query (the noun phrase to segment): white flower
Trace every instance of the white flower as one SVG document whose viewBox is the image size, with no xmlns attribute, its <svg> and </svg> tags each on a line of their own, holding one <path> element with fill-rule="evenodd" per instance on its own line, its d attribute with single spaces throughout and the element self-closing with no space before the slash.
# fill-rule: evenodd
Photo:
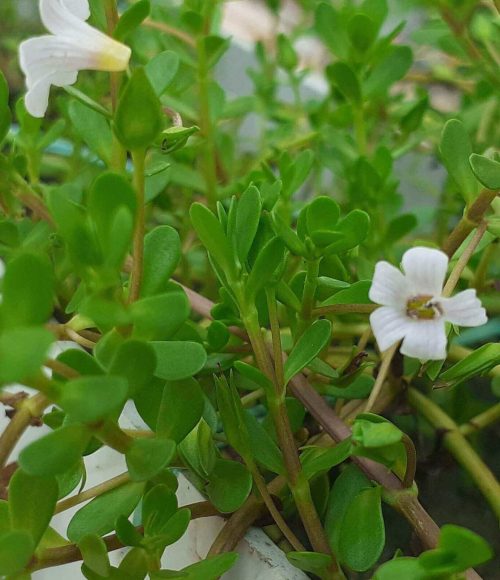
<svg viewBox="0 0 500 580">
<path fill-rule="evenodd" d="M 442 291 L 448 265 L 448 256 L 439 250 L 422 247 L 416 247 L 409 250 L 403 255 L 402 262 L 404 273 L 387 262 L 383 261 L 377 263 L 369 296 L 372 301 L 383 306 L 374 311 L 370 317 L 371 326 L 380 350 L 384 351 L 399 341 L 403 340 L 400 350 L 402 354 L 422 360 L 441 360 L 446 358 L 447 340 L 445 322 L 463 326 L 479 326 L 487 322 L 485 310 L 473 289 L 464 290 L 451 298 L 442 297 Z"/>
<path fill-rule="evenodd" d="M 122 71 L 127 68 L 131 53 L 130 47 L 114 40 L 85 22 L 90 16 L 88 0 L 40 0 L 40 13 L 43 24 L 52 34 L 28 39 L 21 43 L 19 51 L 21 68 L 25 75 L 28 91 L 25 98 L 26 109 L 33 117 L 43 117 L 47 109 L 50 88 L 51 84 L 59 87 L 75 84 L 79 70 Z"/>
</svg>

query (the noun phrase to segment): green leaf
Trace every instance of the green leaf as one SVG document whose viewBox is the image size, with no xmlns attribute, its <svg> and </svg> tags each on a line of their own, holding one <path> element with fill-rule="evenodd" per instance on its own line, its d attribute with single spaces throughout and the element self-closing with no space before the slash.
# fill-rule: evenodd
<svg viewBox="0 0 500 580">
<path fill-rule="evenodd" d="M 300 256 L 306 256 L 307 251 L 305 246 L 293 229 L 289 227 L 282 217 L 277 212 L 273 212 L 273 228 L 276 234 L 285 244 L 292 254 Z"/>
<path fill-rule="evenodd" d="M 113 34 L 114 38 L 120 41 L 124 40 L 139 27 L 142 22 L 147 18 L 150 13 L 151 8 L 149 0 L 140 0 L 131 6 L 121 15 Z"/>
<path fill-rule="evenodd" d="M 133 481 L 142 481 L 151 479 L 166 467 L 172 459 L 175 453 L 176 447 L 175 442 L 169 439 L 158 438 L 146 439 L 135 439 L 126 454 L 126 459 L 128 470 Z"/>
<path fill-rule="evenodd" d="M 85 566 L 91 570 L 96 574 L 100 576 L 107 577 L 110 572 L 111 568 L 108 556 L 106 544 L 104 542 L 98 535 L 90 534 L 85 536 L 79 541 L 78 546 L 82 555 Z"/>
<path fill-rule="evenodd" d="M 134 327 L 134 336 L 149 340 L 166 340 L 172 338 L 187 320 L 190 312 L 190 306 L 186 294 L 181 289 L 177 288 L 173 291 L 144 298 L 136 302 L 131 306 L 131 310 Z"/>
<path fill-rule="evenodd" d="M 67 382 L 62 390 L 58 401 L 60 405 L 74 420 L 84 422 L 93 422 L 104 418 L 116 411 L 123 405 L 127 397 L 128 383 L 123 377 L 97 375 L 80 377 Z"/>
<path fill-rule="evenodd" d="M 455 571 L 460 572 L 484 563 L 491 559 L 494 555 L 493 551 L 488 543 L 483 538 L 472 531 L 456 525 L 446 524 L 441 529 L 438 546 L 439 549 L 446 550 L 454 554 L 456 563 Z"/>
<path fill-rule="evenodd" d="M 329 80 L 346 99 L 352 104 L 359 106 L 362 100 L 361 88 L 359 80 L 356 74 L 350 66 L 346 63 L 338 60 L 337 62 L 328 66 L 326 70 L 327 77 Z"/>
<path fill-rule="evenodd" d="M 165 384 L 159 409 L 156 430 L 158 436 L 168 438 L 180 443 L 187 435 L 198 423 L 203 413 L 205 403 L 202 391 L 198 383 L 193 379 L 189 378 L 181 381 L 170 381 Z"/>
<path fill-rule="evenodd" d="M 162 534 L 168 526 L 168 522 L 178 509 L 178 505 L 177 498 L 174 492 L 165 485 L 156 485 L 145 494 L 142 507 L 142 518 L 145 536 L 156 536 Z"/>
<path fill-rule="evenodd" d="M 207 329 L 207 341 L 210 347 L 214 351 L 220 351 L 226 346 L 230 339 L 231 335 L 226 325 L 218 320 L 216 320 L 211 323 Z"/>
<path fill-rule="evenodd" d="M 331 323 L 327 320 L 323 319 L 315 322 L 303 333 L 292 350 L 284 365 L 285 383 L 288 383 L 290 379 L 298 373 L 312 361 L 323 349 L 329 343 L 331 336 Z"/>
<path fill-rule="evenodd" d="M 287 558 L 293 565 L 301 570 L 315 574 L 320 577 L 324 576 L 326 570 L 332 562 L 332 557 L 326 554 L 310 552 L 287 552 Z"/>
<path fill-rule="evenodd" d="M 131 482 L 107 492 L 95 498 L 78 511 L 73 517 L 70 522 L 67 530 L 68 538 L 73 542 L 78 542 L 85 536 L 89 534 L 96 534 L 100 536 L 108 533 L 114 529 L 116 519 L 120 516 L 124 516 L 128 517 L 137 505 L 142 495 L 144 488 L 144 483 L 139 483 Z"/>
<path fill-rule="evenodd" d="M 370 49 L 376 39 L 378 30 L 374 21 L 368 16 L 362 13 L 358 13 L 350 18 L 347 25 L 347 31 L 352 45 L 358 54 L 362 55 Z"/>
<path fill-rule="evenodd" d="M 163 118 L 160 102 L 148 78 L 144 68 L 136 68 L 133 73 L 120 98 L 115 116 L 115 130 L 120 141 L 130 151 L 145 149 L 153 142 L 162 128 Z"/>
<path fill-rule="evenodd" d="M 284 259 L 285 249 L 283 243 L 280 239 L 275 237 L 268 241 L 264 247 L 260 250 L 254 263 L 247 281 L 245 290 L 248 297 L 253 299 L 259 291 L 272 282 L 276 272 L 282 264 Z"/>
<path fill-rule="evenodd" d="M 214 468 L 209 475 L 209 483 L 207 487 L 207 493 L 209 498 L 216 507 L 222 513 L 230 513 L 236 511 L 245 501 L 250 493 L 252 486 L 252 478 L 245 466 L 238 462 L 221 459 L 217 459 Z"/>
<path fill-rule="evenodd" d="M 145 70 L 150 82 L 154 89 L 158 97 L 163 95 L 174 79 L 179 68 L 180 60 L 178 54 L 172 51 L 165 51 L 160 53 L 150 60 L 145 66 Z"/>
<path fill-rule="evenodd" d="M 327 471 L 346 460 L 351 454 L 351 439 L 347 439 L 330 448 L 316 447 L 306 447 L 305 451 L 301 454 L 301 460 L 304 474 L 309 480 L 320 473 Z"/>
<path fill-rule="evenodd" d="M 190 214 L 191 220 L 196 232 L 202 243 L 214 259 L 224 271 L 229 278 L 234 278 L 235 274 L 234 269 L 234 262 L 231 249 L 223 229 L 221 225 L 213 213 L 206 207 L 198 203 L 196 203 L 191 206 Z"/>
<path fill-rule="evenodd" d="M 236 248 L 236 253 L 241 264 L 245 263 L 256 234 L 259 224 L 261 209 L 261 202 L 259 190 L 251 184 L 242 195 L 237 204 L 236 219 L 235 227 L 233 237 Z"/>
<path fill-rule="evenodd" d="M 478 184 L 470 165 L 469 160 L 473 152 L 469 136 L 462 122 L 457 119 L 451 119 L 445 125 L 441 136 L 440 151 L 443 162 L 450 176 L 454 181 L 463 197 L 468 202 L 472 201 L 475 197 L 478 189 Z"/>
<path fill-rule="evenodd" d="M 0 107 L 0 145 L 8 134 L 11 127 L 12 121 L 12 114 L 9 107 L 7 105 L 1 104 Z"/>
<path fill-rule="evenodd" d="M 500 343 L 489 343 L 480 347 L 452 366 L 440 375 L 438 386 L 455 386 L 464 381 L 476 376 L 485 374 L 500 363 Z"/>
<path fill-rule="evenodd" d="M 335 480 L 330 493 L 325 521 L 325 528 L 333 551 L 338 554 L 340 537 L 342 530 L 342 521 L 350 504 L 356 495 L 361 491 L 371 487 L 371 483 L 355 465 L 348 465 Z"/>
<path fill-rule="evenodd" d="M 258 369 L 257 368 L 242 361 L 235 361 L 234 368 L 241 374 L 248 379 L 256 384 L 263 389 L 267 393 L 274 393 L 274 386 L 271 380 Z"/>
<path fill-rule="evenodd" d="M 127 517 L 123 516 L 119 516 L 115 523 L 115 527 L 117 535 L 120 541 L 126 546 L 140 546 L 142 542 L 143 538 L 142 534 L 137 531 L 136 527 L 131 523 Z"/>
<path fill-rule="evenodd" d="M 24 379 L 36 374 L 45 361 L 51 344 L 54 340 L 54 335 L 49 331 L 41 327 L 32 327 L 30 328 L 17 328 L 5 331 L 0 336 L 0 359 L 2 363 L 0 366 L 0 382 L 5 383 L 9 383 L 20 382 Z"/>
<path fill-rule="evenodd" d="M 395 444 L 401 441 L 403 434 L 396 426 L 388 422 L 374 422 L 360 418 L 356 418 L 353 427 L 353 433 L 352 437 L 353 443 L 361 445 L 367 448 L 377 448 Z"/>
<path fill-rule="evenodd" d="M 293 45 L 293 44 L 285 34 L 281 33 L 277 37 L 277 62 L 279 66 L 288 71 L 293 71 L 297 67 L 298 63 L 298 57 Z"/>
<path fill-rule="evenodd" d="M 244 418 L 245 425 L 249 435 L 249 441 L 253 458 L 260 464 L 274 473 L 283 475 L 285 471 L 281 452 L 277 445 L 263 425 L 249 411 L 245 411 Z"/>
<path fill-rule="evenodd" d="M 307 208 L 306 219 L 307 230 L 313 242 L 318 245 L 326 245 L 332 241 L 339 235 L 335 233 L 335 226 L 338 221 L 340 213 L 340 209 L 337 203 L 331 198 L 324 196 L 319 196 L 312 201 Z"/>
<path fill-rule="evenodd" d="M 38 545 L 52 518 L 58 497 L 58 484 L 55 477 L 49 477 L 31 476 L 21 469 L 17 469 L 12 478 L 9 485 L 9 500 L 10 518 L 13 530 L 28 532 L 31 537 L 34 547 Z"/>
<path fill-rule="evenodd" d="M 325 248 L 324 253 L 326 255 L 334 253 L 343 253 L 357 246 L 365 240 L 369 232 L 370 226 L 370 218 L 368 214 L 362 210 L 354 209 L 337 224 L 336 231 L 344 236 L 339 240 L 332 243 Z"/>
<path fill-rule="evenodd" d="M 360 374 L 350 385 L 343 387 L 339 387 L 328 385 L 325 389 L 326 394 L 339 398 L 348 400 L 357 399 L 362 399 L 367 398 L 372 390 L 375 380 L 373 377 L 365 374 Z"/>
<path fill-rule="evenodd" d="M 169 226 L 158 226 L 145 236 L 144 245 L 144 255 L 143 276 L 141 286 L 141 296 L 145 297 L 164 292 L 168 282 L 175 270 L 179 262 L 181 255 L 181 247 L 179 235 L 175 229 Z"/>
<path fill-rule="evenodd" d="M 156 367 L 156 355 L 151 345 L 145 342 L 132 339 L 125 341 L 120 345 L 111 365 L 109 371 L 111 375 L 120 376 L 127 380 L 128 386 L 127 397 L 133 397 L 144 388 L 149 385 L 153 378 Z"/>
<path fill-rule="evenodd" d="M 190 522 L 191 516 L 191 511 L 187 508 L 181 508 L 169 519 L 165 528 L 162 534 L 155 539 L 161 542 L 161 548 L 163 549 L 167 546 L 171 545 L 178 541 L 185 533 Z"/>
<path fill-rule="evenodd" d="M 400 580 L 403 578 L 407 580 L 428 580 L 429 578 L 428 574 L 422 566 L 417 558 L 401 557 L 392 560 L 384 564 L 376 570 L 373 580 Z"/>
<path fill-rule="evenodd" d="M 315 159 L 315 154 L 310 149 L 306 149 L 294 158 L 287 156 L 286 159 L 286 163 L 283 163 L 283 157 L 280 161 L 280 170 L 283 184 L 282 195 L 284 199 L 289 199 L 303 184 L 311 172 Z"/>
<path fill-rule="evenodd" d="M 96 154 L 110 167 L 111 162 L 111 156 L 113 136 L 109 123 L 106 117 L 78 101 L 72 100 L 68 107 L 68 115 L 75 130 L 78 135 L 92 151 Z"/>
<path fill-rule="evenodd" d="M 403 78 L 411 67 L 413 60 L 413 56 L 411 48 L 407 46 L 395 45 L 391 45 L 388 49 L 383 57 L 373 68 L 368 78 L 364 84 L 364 92 L 366 98 L 372 98 L 384 96 L 393 84 Z"/>
<path fill-rule="evenodd" d="M 368 295 L 372 282 L 369 280 L 363 280 L 354 283 L 348 288 L 338 291 L 325 301 L 322 304 L 322 306 L 337 304 L 370 304 L 371 302 Z"/>
<path fill-rule="evenodd" d="M 113 248 L 114 240 L 110 236 L 117 213 L 121 208 L 125 208 L 130 215 L 132 223 L 137 210 L 137 200 L 135 192 L 128 179 L 122 175 L 109 172 L 100 175 L 94 182 L 89 193 L 88 204 L 89 215 L 93 220 L 95 224 L 98 237 L 101 243 L 104 253 L 110 252 Z M 131 238 L 127 238 L 125 245 L 129 244 Z"/>
<path fill-rule="evenodd" d="M 389 247 L 412 231 L 417 226 L 418 222 L 416 216 L 412 214 L 403 214 L 392 220 L 389 224 L 384 238 L 384 242 L 388 248 Z"/>
<path fill-rule="evenodd" d="M 238 559 L 240 554 L 233 552 L 229 552 L 220 555 L 208 557 L 201 561 L 182 569 L 181 573 L 186 575 L 181 577 L 185 580 L 216 580 L 232 568 Z M 152 578 L 156 578 L 153 574 Z"/>
<path fill-rule="evenodd" d="M 205 365 L 207 358 L 206 352 L 200 344 L 196 342 L 184 341 L 155 341 L 151 343 L 156 353 L 157 361 L 155 376 L 167 380 L 173 381 L 188 378 L 197 374 Z"/>
<path fill-rule="evenodd" d="M 321 39 L 333 54 L 342 59 L 348 57 L 349 47 L 349 40 L 347 34 L 345 18 L 342 13 L 329 2 L 320 2 L 317 6 L 315 14 L 315 29 Z"/>
<path fill-rule="evenodd" d="M 26 567 L 31 559 L 35 547 L 31 537 L 27 532 L 15 530 L 4 534 L 0 536 L 0 575 L 11 575 L 21 571 Z"/>
<path fill-rule="evenodd" d="M 8 83 L 3 72 L 1 70 L 0 73 L 0 106 L 2 106 L 7 107 L 9 103 L 9 88 Z"/>
<path fill-rule="evenodd" d="M 500 162 L 482 155 L 472 154 L 469 158 L 470 165 L 475 176 L 482 185 L 491 190 L 500 190 Z"/>
<path fill-rule="evenodd" d="M 358 572 L 364 572 L 373 566 L 379 558 L 385 545 L 385 529 L 381 506 L 381 487 L 373 487 L 373 488 L 361 490 L 352 500 L 349 504 L 342 520 L 341 529 L 339 537 L 339 546 L 338 555 L 340 560 L 351 569 Z"/>
<path fill-rule="evenodd" d="M 249 435 L 244 421 L 245 415 L 241 400 L 231 378 L 230 384 L 224 375 L 214 377 L 216 388 L 217 404 L 226 437 L 229 443 L 245 460 L 250 457 L 250 448 Z"/>
<path fill-rule="evenodd" d="M 54 281 L 52 268 L 48 259 L 43 256 L 29 253 L 24 253 L 9 261 L 3 280 L 3 287 L 2 316 L 4 324 L 8 325 L 27 326 L 45 323 L 53 311 Z"/>
<path fill-rule="evenodd" d="M 64 473 L 75 465 L 80 459 L 86 447 L 90 437 L 89 433 L 82 425 L 72 424 L 60 428 L 30 444 L 21 451 L 19 458 L 19 466 L 29 474 L 35 476 L 55 475 Z"/>
</svg>

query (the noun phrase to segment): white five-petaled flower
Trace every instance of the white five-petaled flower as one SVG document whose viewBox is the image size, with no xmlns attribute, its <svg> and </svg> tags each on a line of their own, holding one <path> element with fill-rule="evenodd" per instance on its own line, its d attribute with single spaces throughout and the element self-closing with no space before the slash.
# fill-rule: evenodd
<svg viewBox="0 0 500 580">
<path fill-rule="evenodd" d="M 384 351 L 403 339 L 400 350 L 402 354 L 422 360 L 441 360 L 446 358 L 447 337 L 445 323 L 449 322 L 457 325 L 470 327 L 483 325 L 487 320 L 486 314 L 474 289 L 465 290 L 450 298 L 442 297 L 442 291 L 448 265 L 448 256 L 441 251 L 424 247 L 416 247 L 407 251 L 402 257 L 402 266 L 404 273 L 387 262 L 383 261 L 377 263 L 369 294 L 370 300 L 382 306 L 374 311 L 370 317 L 371 326 L 380 350 Z"/>
<path fill-rule="evenodd" d="M 59 87 L 75 84 L 79 70 L 96 70 L 113 72 L 122 71 L 127 68 L 131 53 L 129 47 L 109 37 L 86 22 L 90 15 L 88 0 L 40 0 L 40 13 L 43 24 L 51 34 L 32 38 L 21 43 L 19 51 L 21 68 L 25 74 L 28 91 L 25 98 L 26 109 L 33 117 L 43 117 L 47 109 L 50 88 L 51 84 Z"/>
</svg>

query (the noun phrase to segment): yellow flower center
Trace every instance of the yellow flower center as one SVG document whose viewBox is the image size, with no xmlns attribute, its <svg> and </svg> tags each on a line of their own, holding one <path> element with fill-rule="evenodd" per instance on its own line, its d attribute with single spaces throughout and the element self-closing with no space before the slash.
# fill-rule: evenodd
<svg viewBox="0 0 500 580">
<path fill-rule="evenodd" d="M 419 295 L 409 299 L 407 302 L 406 314 L 413 319 L 428 320 L 433 319 L 441 315 L 441 310 L 438 303 L 432 301 L 432 295 Z"/>
</svg>

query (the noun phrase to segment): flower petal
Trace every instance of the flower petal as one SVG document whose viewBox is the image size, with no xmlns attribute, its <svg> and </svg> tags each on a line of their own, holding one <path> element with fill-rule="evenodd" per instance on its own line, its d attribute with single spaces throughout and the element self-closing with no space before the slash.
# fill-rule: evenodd
<svg viewBox="0 0 500 580">
<path fill-rule="evenodd" d="M 372 283 L 369 293 L 369 297 L 373 302 L 387 306 L 404 306 L 409 296 L 407 283 L 405 278 L 401 271 L 385 261 L 379 261 L 376 265 Z"/>
<path fill-rule="evenodd" d="M 86 21 L 90 16 L 90 9 L 88 0 L 61 0 L 62 4 L 73 14 L 82 21 Z"/>
<path fill-rule="evenodd" d="M 441 294 L 448 265 L 448 258 L 446 254 L 439 250 L 423 247 L 416 247 L 405 252 L 402 259 L 402 263 L 405 274 L 410 290 L 417 295 L 421 294 L 435 296 Z"/>
<path fill-rule="evenodd" d="M 382 306 L 374 311 L 370 316 L 370 323 L 379 348 L 381 352 L 386 350 L 404 337 L 411 327 L 411 320 L 406 316 L 404 312 L 388 306 Z"/>
<path fill-rule="evenodd" d="M 44 116 L 48 106 L 49 94 L 51 85 L 62 86 L 72 85 L 77 79 L 77 72 L 60 72 L 54 71 L 43 78 L 38 80 L 31 85 L 25 97 L 25 103 L 26 109 L 31 116 L 39 118 Z"/>
<path fill-rule="evenodd" d="M 443 312 L 444 318 L 451 323 L 462 326 L 471 327 L 483 325 L 487 322 L 486 312 L 476 294 L 476 290 L 472 289 L 468 289 L 459 293 L 451 298 L 440 298 L 439 304 Z"/>
<path fill-rule="evenodd" d="M 424 361 L 429 360 L 442 360 L 446 358 L 446 354 L 447 338 L 445 328 L 445 322 L 443 318 L 431 320 L 411 320 L 411 326 L 406 335 L 401 346 L 400 351 L 404 355 Z"/>
</svg>

